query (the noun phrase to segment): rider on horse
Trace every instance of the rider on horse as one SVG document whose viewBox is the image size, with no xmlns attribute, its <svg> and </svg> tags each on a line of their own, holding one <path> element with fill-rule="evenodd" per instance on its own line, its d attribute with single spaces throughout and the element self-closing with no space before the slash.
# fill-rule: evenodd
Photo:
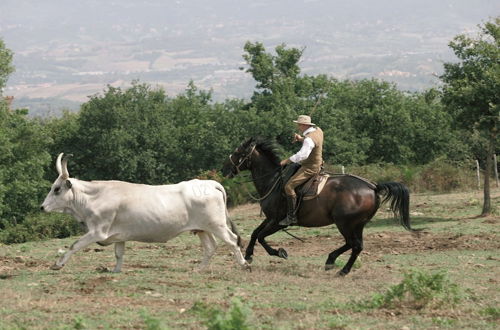
<svg viewBox="0 0 500 330">
<path fill-rule="evenodd" d="M 323 131 L 311 122 L 311 117 L 304 115 L 300 115 L 297 120 L 292 121 L 297 124 L 297 127 L 303 136 L 295 133 L 293 142 L 299 141 L 303 143 L 300 150 L 289 158 L 285 159 L 280 162 L 281 166 L 291 163 L 300 163 L 302 167 L 290 178 L 285 186 L 285 191 L 287 199 L 287 216 L 278 223 L 281 225 L 290 225 L 297 224 L 296 212 L 297 198 L 295 188 L 304 183 L 319 172 L 323 164 L 322 154 L 323 136 Z"/>
</svg>

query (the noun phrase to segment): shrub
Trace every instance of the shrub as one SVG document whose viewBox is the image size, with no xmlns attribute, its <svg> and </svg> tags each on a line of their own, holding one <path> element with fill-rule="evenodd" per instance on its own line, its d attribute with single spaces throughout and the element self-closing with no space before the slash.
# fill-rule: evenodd
<svg viewBox="0 0 500 330">
<path fill-rule="evenodd" d="M 199 314 L 206 319 L 206 325 L 209 330 L 227 330 L 238 329 L 243 330 L 250 329 L 247 320 L 249 314 L 249 310 L 240 300 L 236 298 L 232 300 L 229 310 L 223 311 L 215 307 L 211 307 L 203 303 L 198 302 L 193 306 L 191 310 Z"/>
<path fill-rule="evenodd" d="M 40 214 L 42 213 L 28 215 L 24 222 L 14 225 L 8 225 L 4 230 L 0 231 L 0 242 L 6 244 L 23 243 L 23 242 L 53 238 L 64 238 L 81 233 L 82 228 L 74 218 L 68 215 L 55 213 L 47 214 Z"/>
<path fill-rule="evenodd" d="M 145 329 L 150 330 L 159 330 L 164 329 L 161 322 L 157 319 L 153 317 L 152 317 L 145 309 L 140 311 L 140 315 L 143 320 L 145 325 Z"/>
<path fill-rule="evenodd" d="M 235 178 L 224 178 L 219 172 L 215 171 L 206 171 L 197 176 L 198 179 L 211 180 L 215 180 L 223 185 L 226 191 L 228 200 L 227 203 L 228 207 L 231 207 L 250 202 L 256 202 L 251 196 L 257 196 L 257 194 L 253 182 L 251 182 L 251 179 L 247 179 L 239 177 Z"/>
<path fill-rule="evenodd" d="M 418 180 L 416 183 L 419 187 L 421 191 L 448 192 L 455 190 L 474 187 L 473 180 L 474 176 L 471 171 L 467 169 L 462 165 L 455 163 L 453 163 L 445 159 L 438 159 L 422 167 Z"/>
<path fill-rule="evenodd" d="M 402 282 L 389 288 L 384 294 L 376 294 L 368 305 L 375 308 L 385 307 L 390 308 L 404 306 L 419 309 L 429 306 L 434 307 L 438 307 L 442 305 L 454 305 L 460 301 L 461 296 L 457 285 L 450 282 L 446 277 L 444 273 L 426 274 L 416 271 L 404 273 Z"/>
</svg>

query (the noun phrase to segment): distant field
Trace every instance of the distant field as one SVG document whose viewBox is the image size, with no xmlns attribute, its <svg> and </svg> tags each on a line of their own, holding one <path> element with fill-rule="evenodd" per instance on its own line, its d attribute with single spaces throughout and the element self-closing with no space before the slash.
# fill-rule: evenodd
<svg viewBox="0 0 500 330">
<path fill-rule="evenodd" d="M 251 273 L 237 267 L 228 249 L 221 243 L 208 272 L 194 272 L 201 255 L 198 238 L 187 233 L 165 244 L 127 243 L 122 274 L 113 274 L 102 271 L 115 265 L 113 247 L 92 246 L 76 254 L 61 271 L 50 270 L 60 248 L 67 249 L 76 238 L 0 246 L 0 329 L 81 329 L 85 328 L 124 329 L 205 329 L 209 318 L 205 312 L 210 309 L 223 313 L 240 303 L 248 325 L 254 329 L 497 329 L 499 321 L 500 241 L 500 188 L 492 191 L 495 214 L 486 218 L 475 218 L 481 211 L 482 195 L 480 191 L 439 195 L 413 195 L 411 202 L 412 225 L 422 230 L 419 235 L 413 235 L 394 222 L 383 207 L 365 231 L 365 248 L 350 274 L 344 278 L 335 277 L 336 271 L 325 272 L 323 268 L 328 253 L 344 243 L 335 227 L 308 229 L 292 228 L 291 232 L 306 241 L 301 242 L 281 232 L 270 237 L 269 242 L 275 247 L 284 247 L 289 253 L 288 261 L 268 256 L 259 245 L 256 249 Z M 405 273 L 418 271 L 427 274 L 443 273 L 452 285 L 456 285 L 457 302 L 445 301 L 425 306 L 405 303 L 379 307 L 369 306 L 375 294 L 381 294 L 402 281 Z M 246 241 L 261 220 L 258 205 L 244 205 L 229 211 Z M 341 257 L 341 262 L 348 260 L 346 255 Z"/>
</svg>

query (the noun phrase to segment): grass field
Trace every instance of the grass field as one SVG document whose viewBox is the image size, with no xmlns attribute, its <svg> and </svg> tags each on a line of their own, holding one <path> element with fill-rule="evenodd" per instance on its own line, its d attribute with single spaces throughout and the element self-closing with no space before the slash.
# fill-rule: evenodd
<svg viewBox="0 0 500 330">
<path fill-rule="evenodd" d="M 500 321 L 500 238 L 500 188 L 492 191 L 494 214 L 486 218 L 476 218 L 481 211 L 482 195 L 481 191 L 438 195 L 411 195 L 412 225 L 422 231 L 417 235 L 409 233 L 391 219 L 384 206 L 365 230 L 365 248 L 348 277 L 336 277 L 336 271 L 325 272 L 323 268 L 328 253 L 343 244 L 342 238 L 335 227 L 307 229 L 294 227 L 291 232 L 306 241 L 301 242 L 281 232 L 270 237 L 269 242 L 275 247 L 284 247 L 289 255 L 288 261 L 269 256 L 257 245 L 251 272 L 241 270 L 234 261 L 229 250 L 221 242 L 208 270 L 201 272 L 195 271 L 201 253 L 198 238 L 186 233 L 164 244 L 127 243 L 122 274 L 105 273 L 105 268 L 112 268 L 115 262 L 113 248 L 94 245 L 74 255 L 61 271 L 49 270 L 60 249 L 67 249 L 76 238 L 0 246 L 0 329 L 200 329 L 210 327 L 216 329 L 244 328 L 261 329 L 498 329 Z M 246 241 L 261 220 L 258 205 L 244 205 L 229 211 Z M 342 255 L 340 262 L 346 262 L 348 255 Z"/>
</svg>

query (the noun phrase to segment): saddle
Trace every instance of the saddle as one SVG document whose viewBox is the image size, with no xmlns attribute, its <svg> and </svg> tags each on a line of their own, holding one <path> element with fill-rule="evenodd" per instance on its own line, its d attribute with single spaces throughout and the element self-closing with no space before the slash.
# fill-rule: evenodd
<svg viewBox="0 0 500 330">
<path fill-rule="evenodd" d="M 313 199 L 319 195 L 327 182 L 327 181 L 330 176 L 327 174 L 320 172 L 312 177 L 307 181 L 301 185 L 296 188 L 296 192 L 300 199 L 304 200 L 308 200 Z"/>
<path fill-rule="evenodd" d="M 347 176 L 355 178 L 360 180 L 368 184 L 372 189 L 376 189 L 376 184 L 366 179 L 356 175 L 350 174 L 346 174 L 326 173 L 321 167 L 321 170 L 307 181 L 295 189 L 299 205 L 301 200 L 310 200 L 316 198 L 321 192 L 325 186 L 327 182 L 329 177 Z M 287 166 L 284 177 L 286 182 L 301 166 L 297 164 L 292 164 Z"/>
<path fill-rule="evenodd" d="M 308 200 L 313 199 L 319 195 L 327 182 L 330 175 L 323 172 L 323 168 L 321 170 L 307 181 L 295 188 L 296 193 L 298 201 L 304 200 Z M 284 182 L 287 182 L 290 177 L 297 172 L 300 167 L 300 164 L 291 164 L 287 166 L 284 176 Z"/>
</svg>

